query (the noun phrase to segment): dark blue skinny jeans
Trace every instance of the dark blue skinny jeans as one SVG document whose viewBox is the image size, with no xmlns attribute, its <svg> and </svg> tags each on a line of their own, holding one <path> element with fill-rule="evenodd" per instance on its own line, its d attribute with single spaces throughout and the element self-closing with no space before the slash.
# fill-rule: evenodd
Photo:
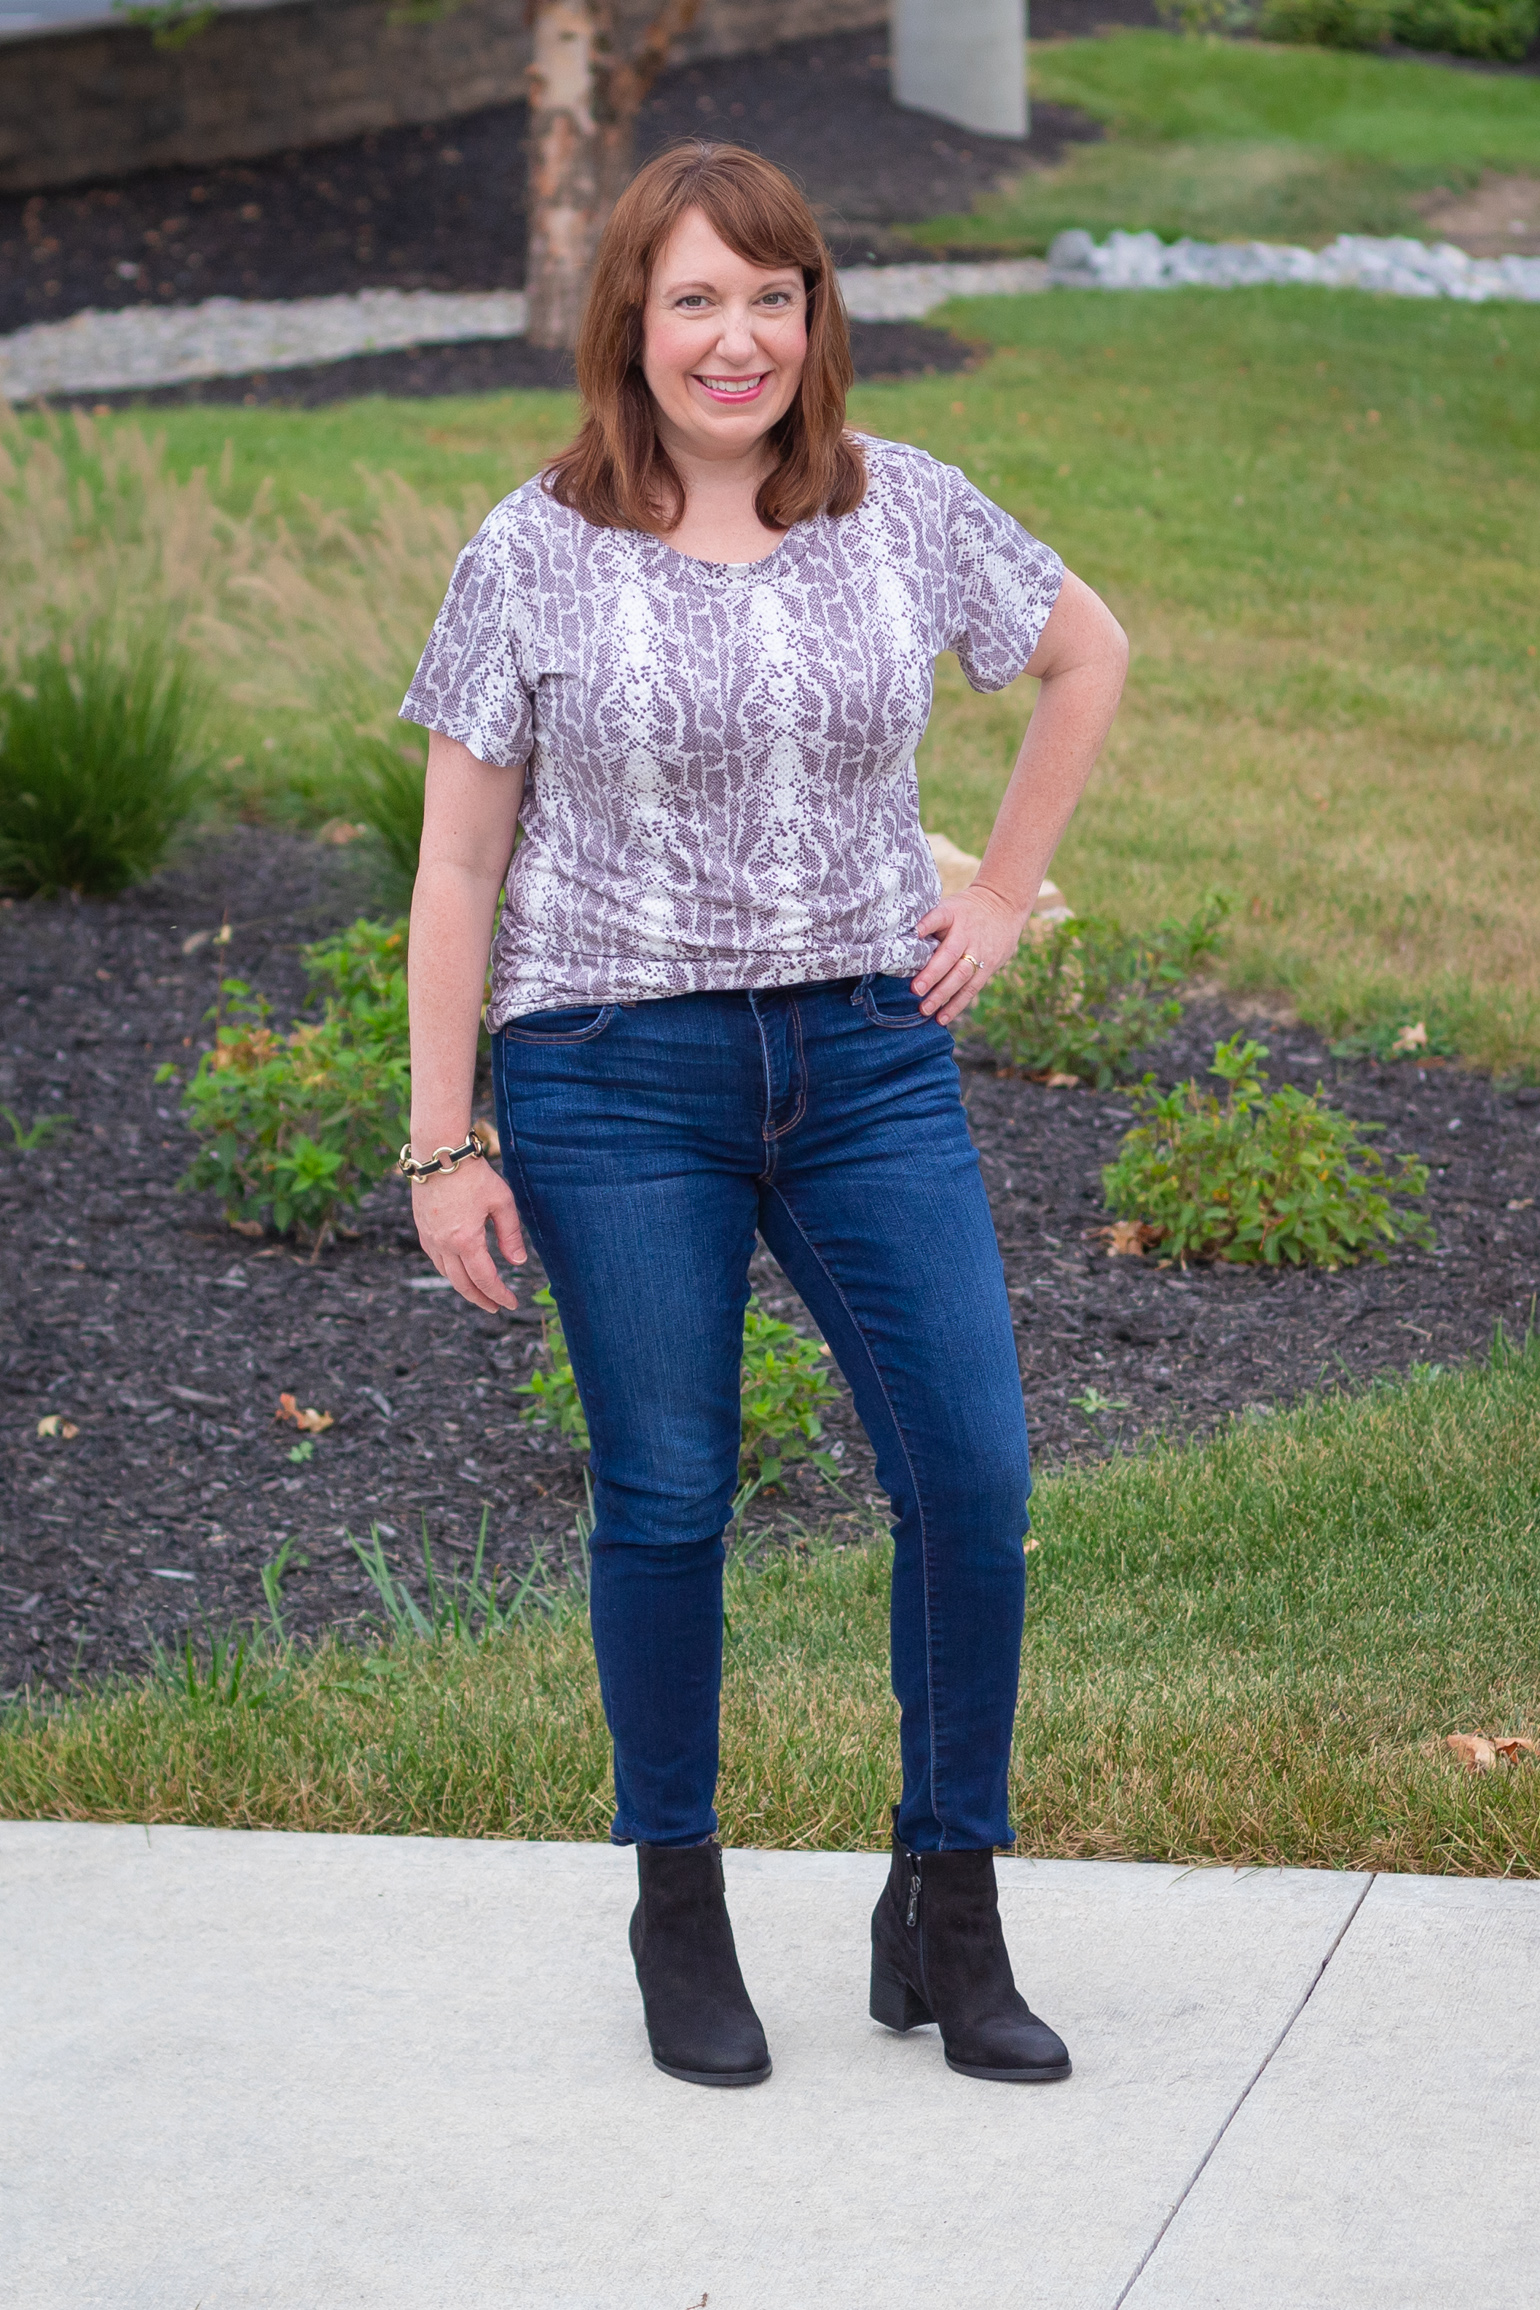
<svg viewBox="0 0 1540 2310">
<path fill-rule="evenodd" d="M 591 1620 L 603 1700 L 615 1750 L 616 1840 L 688 1846 L 716 1830 L 724 1535 L 738 1478 L 741 1336 L 757 1230 L 807 1305 L 847 1379 L 893 1508 L 892 1678 L 901 1713 L 901 1834 L 916 1851 L 1008 1844 L 1007 1771 L 1019 1673 L 1029 1466 L 1022 1392 L 999 1250 L 962 1104 L 950 1031 L 923 1016 L 905 980 L 878 976 L 763 991 L 706 993 L 518 1018 L 494 1037 L 494 1070 L 504 1170 L 557 1301 L 592 1439 Z"/>
</svg>

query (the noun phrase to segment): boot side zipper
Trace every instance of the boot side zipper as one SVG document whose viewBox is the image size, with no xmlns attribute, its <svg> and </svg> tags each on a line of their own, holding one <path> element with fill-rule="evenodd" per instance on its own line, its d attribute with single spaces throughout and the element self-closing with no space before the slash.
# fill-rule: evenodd
<svg viewBox="0 0 1540 2310">
<path fill-rule="evenodd" d="M 916 1926 L 918 1906 L 921 1890 L 921 1877 L 917 1869 L 911 1872 L 909 1895 L 906 1917 L 906 1926 L 911 1930 Z"/>
</svg>

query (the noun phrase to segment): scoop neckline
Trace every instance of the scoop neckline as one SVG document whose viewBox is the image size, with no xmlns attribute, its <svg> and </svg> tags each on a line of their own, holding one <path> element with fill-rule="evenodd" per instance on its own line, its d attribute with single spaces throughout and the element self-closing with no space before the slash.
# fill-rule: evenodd
<svg viewBox="0 0 1540 2310">
<path fill-rule="evenodd" d="M 682 552 L 650 530 L 636 533 L 663 557 L 659 568 L 671 571 L 686 583 L 692 577 L 725 584 L 740 584 L 759 577 L 777 575 L 799 557 L 801 537 L 825 516 L 815 514 L 809 520 L 793 524 L 769 553 L 754 560 L 740 563 L 710 560 Z"/>
</svg>

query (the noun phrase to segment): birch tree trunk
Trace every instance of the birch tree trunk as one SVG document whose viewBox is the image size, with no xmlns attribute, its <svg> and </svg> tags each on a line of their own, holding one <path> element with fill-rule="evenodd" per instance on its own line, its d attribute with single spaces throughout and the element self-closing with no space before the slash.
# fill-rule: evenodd
<svg viewBox="0 0 1540 2310">
<path fill-rule="evenodd" d="M 526 282 L 529 340 L 538 346 L 570 349 L 574 343 L 599 226 L 598 142 L 594 106 L 599 46 L 603 33 L 595 0 L 539 0 L 533 18 L 533 55 L 529 71 L 529 236 Z"/>
<path fill-rule="evenodd" d="M 571 350 L 575 345 L 597 242 L 610 209 L 633 171 L 635 117 L 673 42 L 695 17 L 701 0 L 666 0 L 629 59 L 616 59 L 609 0 L 533 0 L 533 55 L 529 76 L 529 237 L 527 266 L 528 338 L 535 345 Z"/>
</svg>

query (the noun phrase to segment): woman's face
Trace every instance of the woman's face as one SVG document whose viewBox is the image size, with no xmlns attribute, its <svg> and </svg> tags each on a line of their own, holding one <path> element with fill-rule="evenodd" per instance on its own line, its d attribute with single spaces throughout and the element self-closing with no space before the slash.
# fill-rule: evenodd
<svg viewBox="0 0 1540 2310">
<path fill-rule="evenodd" d="M 653 267 L 644 314 L 643 371 L 659 412 L 660 428 L 667 448 L 714 461 L 743 458 L 790 407 L 798 390 L 807 347 L 807 300 L 800 266 L 764 269 L 736 254 L 719 238 L 701 211 L 692 208 L 681 218 Z"/>
</svg>

